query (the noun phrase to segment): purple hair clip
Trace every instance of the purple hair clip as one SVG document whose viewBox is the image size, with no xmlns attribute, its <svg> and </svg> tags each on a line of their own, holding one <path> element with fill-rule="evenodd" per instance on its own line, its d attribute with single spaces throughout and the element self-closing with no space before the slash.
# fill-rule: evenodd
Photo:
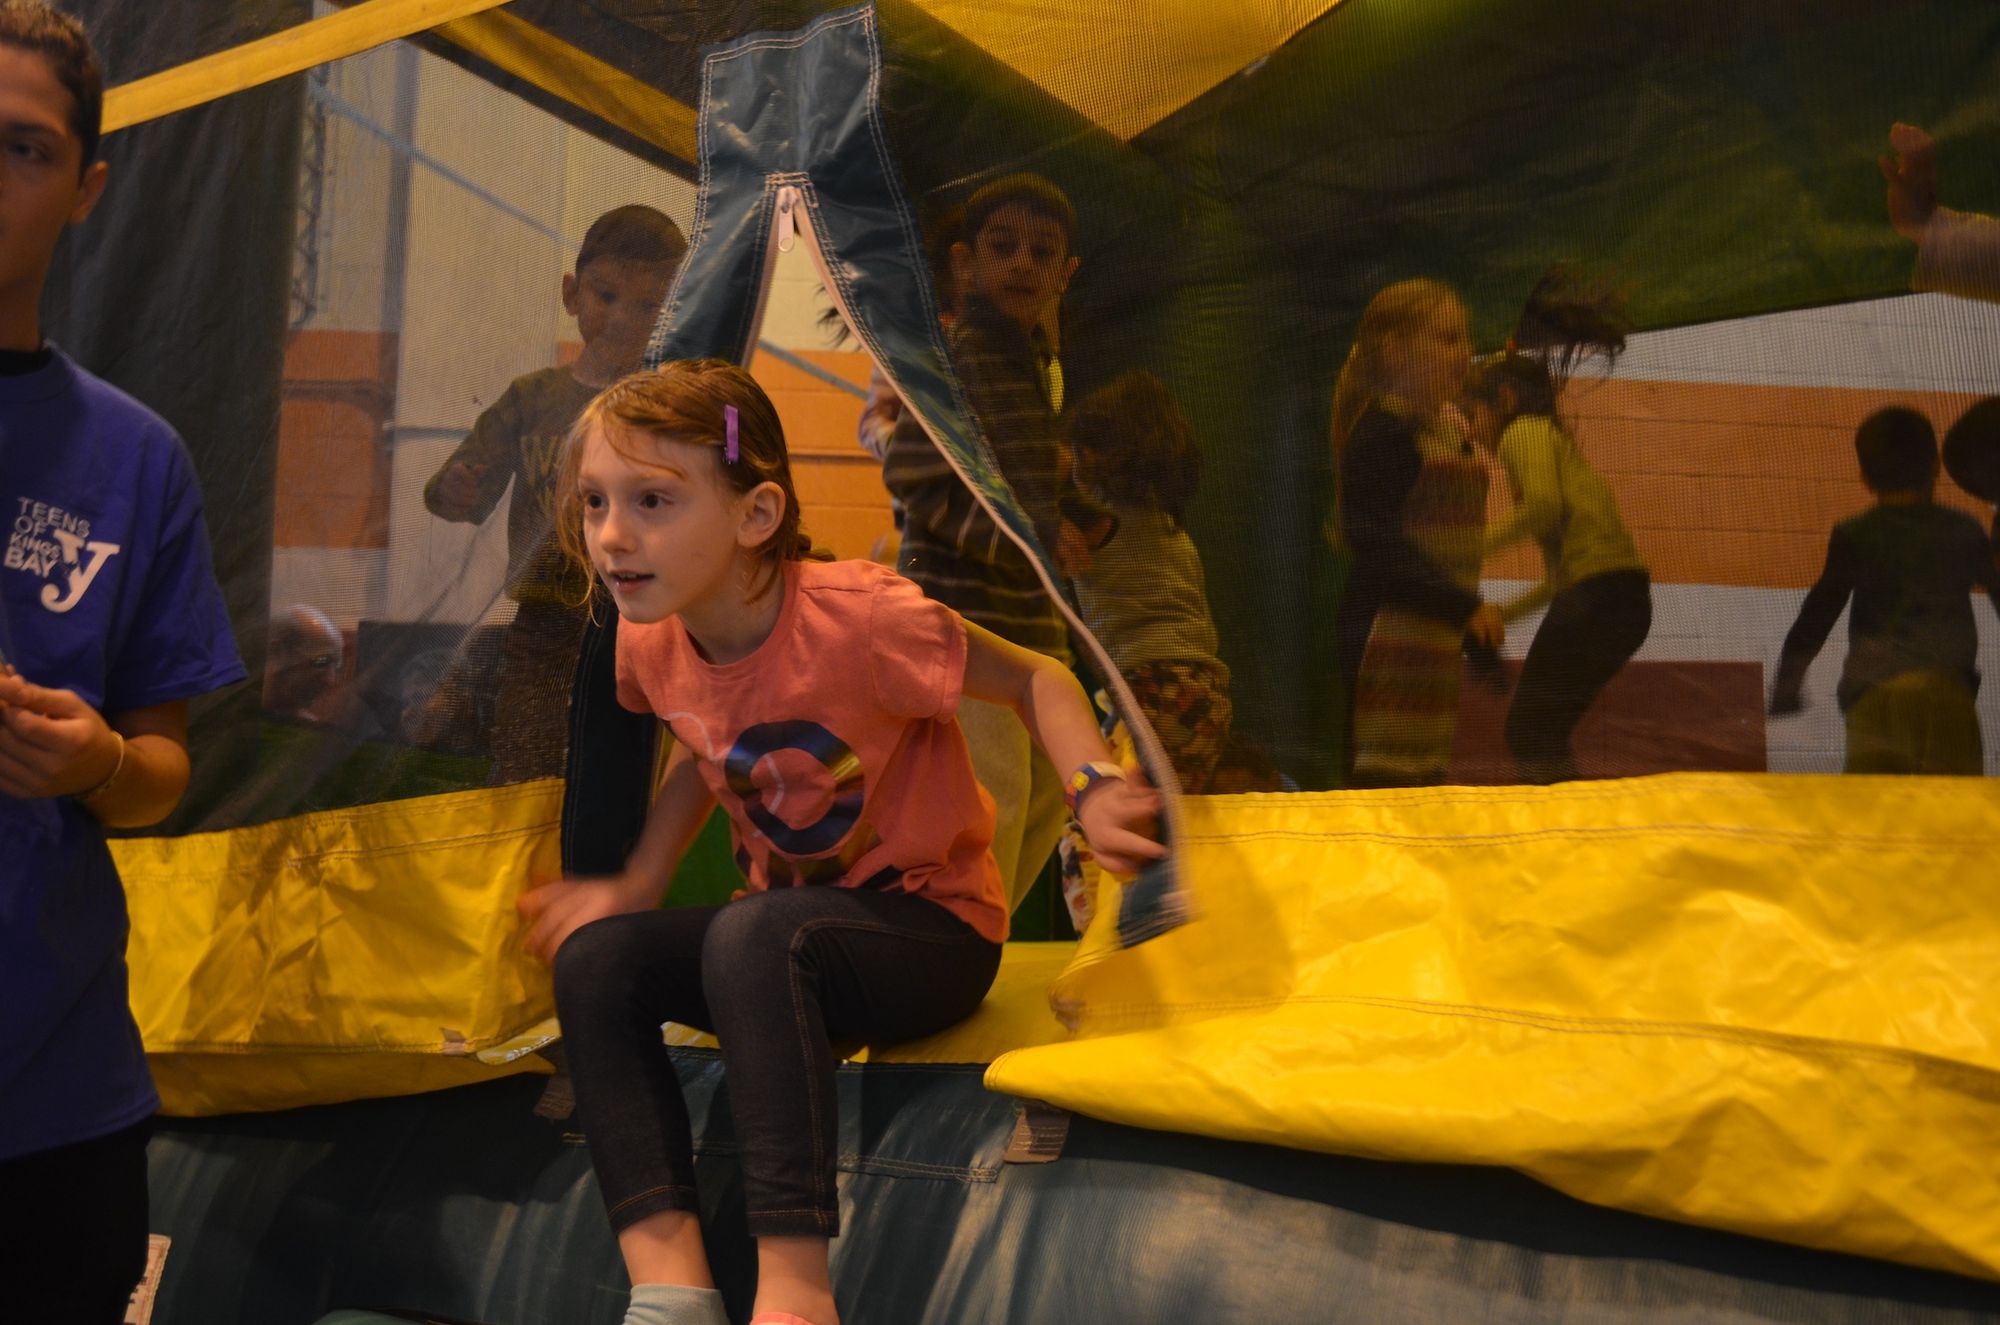
<svg viewBox="0 0 2000 1325">
<path fill-rule="evenodd" d="M 733 405 L 724 405 L 725 429 L 725 442 L 724 449 L 725 463 L 736 464 L 740 457 L 739 434 L 739 416 L 737 408 Z"/>
</svg>

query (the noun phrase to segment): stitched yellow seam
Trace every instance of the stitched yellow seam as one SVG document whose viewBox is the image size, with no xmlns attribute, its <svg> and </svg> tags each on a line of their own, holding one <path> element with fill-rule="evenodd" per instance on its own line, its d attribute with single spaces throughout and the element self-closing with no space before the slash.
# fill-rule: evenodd
<svg viewBox="0 0 2000 1325">
<path fill-rule="evenodd" d="M 2000 1070 L 1915 1050 L 1713 1024 L 1627 1019 L 1575 1017 L 1469 1004 L 1454 1004 L 1363 995 L 1293 995 L 1284 997 L 1175 1004 L 1109 1004 L 1085 1010 L 1084 1021 L 1123 1020 L 1170 1013 L 1211 1012 L 1220 1015 L 1239 1012 L 1273 1010 L 1292 1005 L 1347 1005 L 1381 1007 L 1433 1016 L 1490 1020 L 1572 1034 L 1620 1035 L 1693 1038 L 1745 1045 L 1834 1060 L 1860 1060 L 1929 1067 L 2000 1080 Z"/>
</svg>

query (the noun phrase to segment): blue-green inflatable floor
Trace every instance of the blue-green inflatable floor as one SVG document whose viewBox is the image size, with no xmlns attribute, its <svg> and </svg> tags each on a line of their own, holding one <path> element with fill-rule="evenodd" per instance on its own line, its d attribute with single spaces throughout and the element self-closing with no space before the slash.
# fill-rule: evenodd
<svg viewBox="0 0 2000 1325">
<path fill-rule="evenodd" d="M 1369 1162 L 1072 1120 L 1059 1157 L 1043 1164 L 1005 1162 L 1017 1105 L 982 1088 L 980 1068 L 871 1065 L 841 1070 L 843 1237 L 834 1244 L 844 1325 L 1158 1325 L 1165 1322 L 1576 1323 L 1897 1322 L 1902 1325 L 2000 1321 L 2000 1286 L 1686 1227 L 1584 1205 L 1507 1171 Z M 162 1121 L 151 1148 L 155 1230 L 173 1238 L 154 1320 L 158 1325 L 285 1325 L 403 1319 L 507 1325 L 617 1325 L 627 1287 L 576 1124 L 536 1115 L 545 1079 L 520 1077 L 436 1094 L 231 1118 Z M 734 1320 L 746 1320 L 753 1287 L 724 1077 L 713 1053 L 675 1051 L 695 1117 L 708 1244 Z"/>
</svg>

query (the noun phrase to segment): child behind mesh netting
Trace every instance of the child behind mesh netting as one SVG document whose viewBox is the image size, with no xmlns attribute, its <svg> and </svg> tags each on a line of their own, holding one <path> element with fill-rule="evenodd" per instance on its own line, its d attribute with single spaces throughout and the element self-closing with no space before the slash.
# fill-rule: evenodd
<svg viewBox="0 0 2000 1325">
<path fill-rule="evenodd" d="M 1499 607 L 1508 622 L 1546 604 L 1548 609 L 1528 651 L 1505 725 L 1505 738 L 1522 782 L 1544 784 L 1578 777 L 1572 733 L 1603 689 L 1636 653 L 1650 632 L 1652 612 L 1649 570 L 1621 517 L 1611 488 L 1585 459 L 1557 411 L 1561 391 L 1580 363 L 1591 356 L 1610 362 L 1625 348 L 1624 315 L 1618 299 L 1560 267 L 1538 282 L 1505 350 L 1473 366 L 1463 395 L 1471 436 L 1506 469 L 1515 501 L 1511 514 L 1487 529 L 1486 555 L 1528 538 L 1540 545 L 1545 576 L 1530 589 Z"/>
<path fill-rule="evenodd" d="M 1341 674 L 1351 701 L 1346 733 L 1347 785 L 1369 787 L 1437 784 L 1447 775 L 1458 715 L 1461 655 L 1467 648 L 1498 649 L 1505 636 L 1498 610 L 1479 596 L 1480 546 L 1487 495 L 1487 468 L 1465 436 L 1455 403 L 1469 365 L 1470 345 L 1466 309 L 1454 290 L 1438 281 L 1420 278 L 1397 282 L 1377 292 L 1364 310 L 1334 390 L 1330 431 L 1336 477 L 1335 542 L 1350 558 L 1335 621 Z"/>
<path fill-rule="evenodd" d="M 659 309 L 688 245 L 677 224 L 653 207 L 630 203 L 606 212 L 588 227 L 572 272 L 561 279 L 562 307 L 575 319 L 582 348 L 573 362 L 528 373 L 514 380 L 427 483 L 423 499 L 432 514 L 452 522 L 482 524 L 510 491 L 507 527 L 509 558 L 506 592 L 517 606 L 502 635 L 492 724 L 483 731 L 493 752 L 493 785 L 560 775 L 568 746 L 570 688 L 587 615 L 578 604 L 587 581 L 565 563 L 552 532 L 556 469 L 564 439 L 578 414 L 596 393 L 638 367 Z M 438 688 L 429 714 L 407 735 L 431 744 L 454 725 L 475 727 L 478 683 L 456 668 Z"/>
<path fill-rule="evenodd" d="M 1823 571 L 1807 594 L 1783 646 L 1769 708 L 1777 716 L 1801 711 L 1805 674 L 1849 600 L 1849 646 L 1836 693 L 1846 723 L 1846 772 L 1863 773 L 1978 775 L 1984 771 L 1983 744 L 1974 696 L 1980 679 L 1975 663 L 1979 643 L 1969 597 L 1974 588 L 1984 589 L 2000 611 L 2000 581 L 1985 533 L 1972 517 L 1933 502 L 1939 459 L 1935 432 L 1926 417 L 1907 407 L 1887 407 L 1869 416 L 1857 431 L 1855 443 L 1863 480 L 1877 500 L 1871 509 L 1834 526 Z"/>
<path fill-rule="evenodd" d="M 1273 789 L 1277 779 L 1263 761 L 1233 741 L 1229 668 L 1221 661 L 1199 551 L 1186 529 L 1187 508 L 1200 482 L 1201 459 L 1191 427 L 1163 380 L 1143 370 L 1125 374 L 1079 403 L 1066 425 L 1078 480 L 1117 515 L 1118 531 L 1074 580 L 1083 618 L 1108 651 L 1161 741 L 1185 792 Z"/>
</svg>

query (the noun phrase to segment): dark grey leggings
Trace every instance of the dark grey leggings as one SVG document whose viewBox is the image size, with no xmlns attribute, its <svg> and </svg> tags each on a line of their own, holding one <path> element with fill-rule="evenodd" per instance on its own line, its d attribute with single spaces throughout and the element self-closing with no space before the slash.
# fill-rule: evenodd
<svg viewBox="0 0 2000 1325">
<path fill-rule="evenodd" d="M 1639 649 L 1649 633 L 1652 617 L 1649 577 L 1644 571 L 1611 572 L 1586 578 L 1555 595 L 1528 651 L 1505 725 L 1505 737 L 1523 783 L 1546 784 L 1578 777 L 1571 739 L 1575 728 L 1605 686 Z"/>
<path fill-rule="evenodd" d="M 751 1235 L 837 1234 L 835 1065 L 831 1038 L 891 1043 L 941 1031 L 975 1011 L 997 972 L 1001 948 L 925 897 L 840 887 L 809 886 L 752 894 L 719 907 L 683 908 L 612 917 L 582 927 L 562 944 L 554 963 L 556 997 L 581 1121 L 614 1231 L 661 1210 L 697 1210 L 689 1117 L 659 1027 L 668 1020 L 712 1032 L 720 1039 L 741 1159 Z"/>
</svg>

